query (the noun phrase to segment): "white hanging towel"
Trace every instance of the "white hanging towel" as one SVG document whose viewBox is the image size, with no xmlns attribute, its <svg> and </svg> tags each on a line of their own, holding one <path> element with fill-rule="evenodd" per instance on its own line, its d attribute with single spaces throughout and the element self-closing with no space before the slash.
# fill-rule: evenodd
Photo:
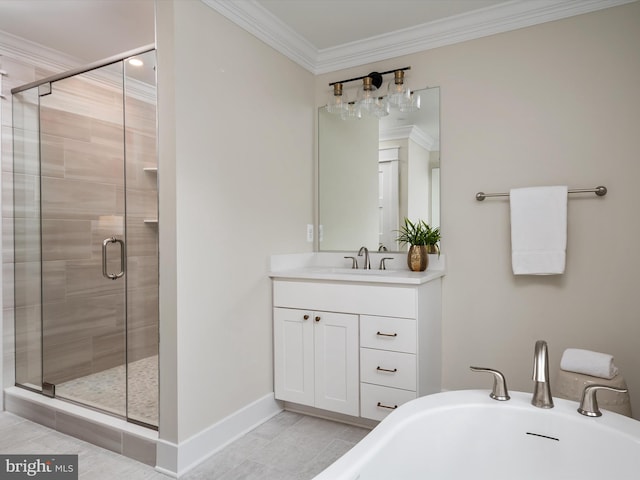
<svg viewBox="0 0 640 480">
<path fill-rule="evenodd" d="M 567 222 L 567 198 L 568 190 L 567 186 L 546 186 L 540 187 L 510 189 L 512 267 L 514 275 L 548 275 L 564 273 L 566 256 Z"/>
</svg>

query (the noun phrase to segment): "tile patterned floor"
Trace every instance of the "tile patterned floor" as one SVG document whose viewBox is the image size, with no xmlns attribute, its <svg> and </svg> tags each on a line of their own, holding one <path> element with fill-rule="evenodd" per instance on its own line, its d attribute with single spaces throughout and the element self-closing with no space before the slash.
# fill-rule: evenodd
<svg viewBox="0 0 640 480">
<path fill-rule="evenodd" d="M 130 363 L 128 373 L 123 365 L 119 366 L 62 383 L 56 385 L 56 395 L 63 398 L 69 399 L 123 416 L 127 414 L 126 404 L 128 395 L 129 402 L 128 409 L 129 418 L 153 425 L 158 425 L 158 357 L 155 355 Z"/>
<path fill-rule="evenodd" d="M 217 453 L 183 476 L 183 480 L 306 480 L 312 478 L 351 448 L 370 431 L 366 429 L 289 412 L 282 412 Z M 128 480 L 166 480 L 170 478 L 138 462 L 54 431 L 6 412 L 0 412 L 0 453 L 42 454 L 79 454 L 80 480 L 104 480 L 124 477 Z"/>
</svg>

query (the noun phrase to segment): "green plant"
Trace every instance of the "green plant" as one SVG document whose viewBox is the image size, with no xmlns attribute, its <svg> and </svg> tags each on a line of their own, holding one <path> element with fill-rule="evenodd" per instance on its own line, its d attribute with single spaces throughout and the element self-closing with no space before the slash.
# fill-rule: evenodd
<svg viewBox="0 0 640 480">
<path fill-rule="evenodd" d="M 404 224 L 398 231 L 397 241 L 402 244 L 419 245 L 435 245 L 441 238 L 439 226 L 432 229 L 424 220 L 417 220 L 415 223 L 406 218 L 404 220 Z"/>
</svg>

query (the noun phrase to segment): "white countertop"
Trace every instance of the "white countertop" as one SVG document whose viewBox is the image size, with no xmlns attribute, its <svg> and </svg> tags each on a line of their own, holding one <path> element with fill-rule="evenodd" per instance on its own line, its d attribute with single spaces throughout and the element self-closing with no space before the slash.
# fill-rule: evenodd
<svg viewBox="0 0 640 480">
<path fill-rule="evenodd" d="M 430 256 L 429 266 L 426 271 L 420 272 L 409 271 L 408 267 L 400 268 L 391 268 L 384 270 L 373 268 L 368 270 L 362 269 L 352 269 L 345 265 L 344 255 L 341 253 L 333 254 L 318 253 L 310 254 L 276 255 L 272 257 L 270 277 L 276 279 L 290 279 L 376 283 L 418 285 L 445 276 L 444 258 L 435 256 Z M 406 254 L 400 254 L 393 263 L 397 265 L 406 265 Z M 384 254 L 390 257 L 395 254 Z M 350 263 L 350 259 L 346 264 Z"/>
</svg>

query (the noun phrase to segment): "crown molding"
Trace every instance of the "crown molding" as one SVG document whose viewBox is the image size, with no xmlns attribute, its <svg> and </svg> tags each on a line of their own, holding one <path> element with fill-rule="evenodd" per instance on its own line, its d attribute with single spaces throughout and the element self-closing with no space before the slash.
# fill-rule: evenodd
<svg viewBox="0 0 640 480">
<path fill-rule="evenodd" d="M 382 141 L 387 141 L 408 139 L 420 146 L 428 151 L 435 151 L 439 149 L 439 145 L 437 141 L 418 127 L 414 125 L 403 126 L 390 128 L 380 131 L 379 140 Z"/>
<path fill-rule="evenodd" d="M 0 55 L 6 56 L 31 65 L 36 65 L 55 74 L 76 68 L 81 65 L 79 60 L 71 56 L 62 53 L 58 51 L 23 38 L 8 33 L 0 30 Z"/>
<path fill-rule="evenodd" d="M 262 41 L 311 72 L 315 71 L 315 63 L 318 51 L 308 40 L 297 33 L 270 12 L 253 0 L 248 0 L 240 2 L 225 0 L 200 0 L 205 4 Z"/>
<path fill-rule="evenodd" d="M 281 21 L 253 0 L 234 2 L 222 0 L 200 0 L 204 3 L 304 68 L 314 74 L 321 74 L 401 56 L 535 25 L 634 2 L 638 0 L 547 0 L 527 1 L 515 0 L 413 27 L 330 48 L 319 50 Z"/>
</svg>

